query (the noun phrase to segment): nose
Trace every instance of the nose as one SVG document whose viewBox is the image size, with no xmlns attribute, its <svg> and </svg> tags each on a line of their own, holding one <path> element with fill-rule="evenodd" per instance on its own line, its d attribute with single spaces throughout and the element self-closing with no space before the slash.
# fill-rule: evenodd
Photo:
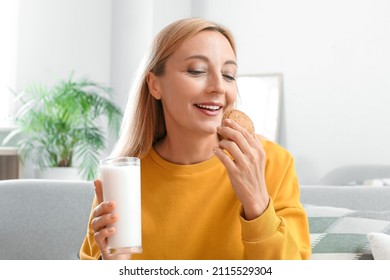
<svg viewBox="0 0 390 280">
<path fill-rule="evenodd" d="M 208 77 L 208 85 L 207 90 L 208 88 L 208 93 L 213 93 L 222 94 L 226 93 L 226 86 L 223 77 L 221 73 L 210 73 Z"/>
</svg>

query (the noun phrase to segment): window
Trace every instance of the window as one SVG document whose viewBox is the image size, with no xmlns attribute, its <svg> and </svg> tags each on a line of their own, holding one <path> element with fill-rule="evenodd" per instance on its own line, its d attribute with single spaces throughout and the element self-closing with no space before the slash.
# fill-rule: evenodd
<svg viewBox="0 0 390 280">
<path fill-rule="evenodd" d="M 0 59 L 0 67 L 0 128 L 12 127 L 11 108 L 12 95 L 10 92 L 9 88 L 15 88 L 17 53 L 17 38 L 18 30 L 17 26 L 19 1 L 11 0 L 2 0 L 0 3 Z"/>
</svg>

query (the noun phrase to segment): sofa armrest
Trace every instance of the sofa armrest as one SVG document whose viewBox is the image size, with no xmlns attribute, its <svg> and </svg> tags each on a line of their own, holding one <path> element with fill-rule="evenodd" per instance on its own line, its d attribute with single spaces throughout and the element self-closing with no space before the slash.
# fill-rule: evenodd
<svg viewBox="0 0 390 280">
<path fill-rule="evenodd" d="M 10 180 L 0 181 L 0 223 L 1 227 L 0 234 L 0 259 L 76 259 L 84 237 L 87 231 L 88 221 L 94 193 L 93 183 L 84 181 L 70 181 L 25 179 L 23 180 Z"/>
</svg>

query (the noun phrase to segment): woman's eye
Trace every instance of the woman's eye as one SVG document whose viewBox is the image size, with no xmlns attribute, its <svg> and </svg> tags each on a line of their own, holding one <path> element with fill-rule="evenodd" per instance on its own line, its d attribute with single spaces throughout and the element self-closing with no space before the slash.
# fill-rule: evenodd
<svg viewBox="0 0 390 280">
<path fill-rule="evenodd" d="M 229 81 L 235 81 L 235 77 L 231 75 L 227 74 L 223 74 L 223 77 Z"/>
<path fill-rule="evenodd" d="M 187 72 L 192 75 L 199 75 L 205 73 L 205 71 L 192 69 L 188 69 Z"/>
</svg>

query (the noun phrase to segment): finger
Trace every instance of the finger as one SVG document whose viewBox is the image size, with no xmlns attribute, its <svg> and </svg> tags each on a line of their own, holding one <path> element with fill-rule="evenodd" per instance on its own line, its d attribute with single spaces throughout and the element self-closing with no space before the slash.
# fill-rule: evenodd
<svg viewBox="0 0 390 280">
<path fill-rule="evenodd" d="M 103 200 L 102 183 L 100 179 L 96 179 L 94 182 L 95 189 L 95 193 L 97 197 L 98 203 L 100 204 Z"/>
<path fill-rule="evenodd" d="M 251 148 L 259 149 L 259 145 L 262 146 L 262 139 L 260 136 L 251 133 L 234 121 L 229 119 L 224 119 L 224 126 L 217 127 L 218 133 L 223 134 L 224 137 L 233 141 L 237 143 L 241 150 L 245 153 L 249 153 Z M 249 146 L 244 144 L 248 142 Z"/>
<path fill-rule="evenodd" d="M 253 136 L 253 134 L 249 132 L 246 128 L 242 126 L 238 123 L 233 120 L 226 118 L 225 120 L 224 118 L 223 125 L 225 126 L 233 128 L 235 130 L 239 131 L 242 135 L 247 136 L 245 137 Z"/>
<path fill-rule="evenodd" d="M 255 135 L 248 131 L 247 129 L 236 122 L 230 119 L 225 119 L 223 123 L 223 124 L 225 127 L 229 127 L 241 133 L 249 143 L 250 140 L 252 143 L 255 138 Z"/>
<path fill-rule="evenodd" d="M 245 160 L 245 152 L 241 150 L 237 143 L 233 141 L 229 140 L 221 140 L 219 143 L 219 148 L 223 149 L 221 150 L 225 150 L 230 154 L 231 158 L 230 161 L 234 160 L 235 164 L 239 164 Z"/>
<path fill-rule="evenodd" d="M 107 254 L 109 250 L 108 249 L 107 238 L 108 238 L 115 234 L 115 230 L 117 230 L 113 227 L 109 227 L 111 228 L 105 228 L 99 231 L 94 234 L 94 238 L 99 247 L 99 249 L 103 252 L 101 253 L 105 252 Z"/>
<path fill-rule="evenodd" d="M 213 148 L 214 153 L 217 157 L 222 163 L 224 165 L 228 172 L 229 173 L 233 172 L 236 168 L 236 166 L 230 155 L 228 154 L 220 148 L 218 147 L 214 147 L 214 150 Z"/>
<path fill-rule="evenodd" d="M 97 217 L 95 217 L 91 222 L 92 228 L 95 233 L 101 230 L 106 227 L 114 224 L 118 219 L 119 218 L 117 214 L 107 214 Z"/>
<path fill-rule="evenodd" d="M 236 144 L 241 151 L 245 154 L 250 152 L 250 148 L 252 147 L 252 144 L 248 144 L 249 142 L 245 135 L 240 131 L 236 128 L 241 129 L 238 124 L 235 125 L 238 125 L 234 127 L 226 126 L 222 126 L 217 128 L 218 133 L 222 135 L 226 140 L 224 141 L 230 141 Z M 225 140 L 221 140 L 220 143 L 221 143 Z M 234 151 L 228 150 L 232 153 Z M 227 149 L 229 148 L 225 147 L 223 147 Z M 248 133 L 250 132 L 245 132 Z"/>
<path fill-rule="evenodd" d="M 112 213 L 114 210 L 116 206 L 114 202 L 109 201 L 105 201 L 101 203 L 93 210 L 93 216 L 96 217 L 103 216 L 101 215 Z"/>
<path fill-rule="evenodd" d="M 238 130 L 230 126 L 228 126 L 224 125 L 226 126 L 221 126 L 217 127 L 217 133 L 224 137 L 222 138 L 234 141 L 239 141 L 239 139 L 244 140 L 244 137 L 242 133 Z"/>
</svg>

